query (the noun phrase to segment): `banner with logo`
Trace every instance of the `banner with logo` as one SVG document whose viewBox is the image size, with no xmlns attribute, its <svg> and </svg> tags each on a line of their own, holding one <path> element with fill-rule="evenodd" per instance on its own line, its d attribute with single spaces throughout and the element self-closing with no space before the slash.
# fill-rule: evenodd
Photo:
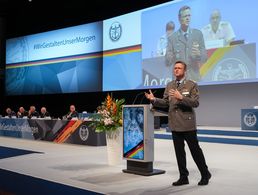
<svg viewBox="0 0 258 195">
<path fill-rule="evenodd" d="M 106 145 L 105 133 L 96 133 L 94 128 L 89 124 L 93 123 L 91 121 L 75 120 L 56 120 L 34 119 L 18 119 L 0 118 L 0 136 L 14 137 L 19 138 L 29 139 L 50 141 L 58 143 L 67 143 L 87 145 L 100 146 Z"/>
<path fill-rule="evenodd" d="M 241 112 L 241 129 L 244 130 L 258 130 L 258 109 L 242 109 Z"/>
<path fill-rule="evenodd" d="M 134 12 L 129 14 L 124 15 L 107 20 L 103 21 L 103 91 L 115 90 L 119 89 L 121 90 L 134 89 L 140 87 L 142 82 L 141 51 L 141 12 Z"/>
</svg>

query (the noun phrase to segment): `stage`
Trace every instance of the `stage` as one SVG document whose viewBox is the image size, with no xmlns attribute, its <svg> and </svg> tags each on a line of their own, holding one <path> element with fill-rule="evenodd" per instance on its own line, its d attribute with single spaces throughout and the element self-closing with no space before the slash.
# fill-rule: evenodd
<svg viewBox="0 0 258 195">
<path fill-rule="evenodd" d="M 199 134 L 200 144 L 204 152 L 212 177 L 208 186 L 198 186 L 197 184 L 200 179 L 200 175 L 187 147 L 187 165 L 190 173 L 189 180 L 190 184 L 178 187 L 172 186 L 172 182 L 178 179 L 178 173 L 172 140 L 169 138 L 170 134 L 163 131 L 155 131 L 154 149 L 154 168 L 165 170 L 165 174 L 150 176 L 142 176 L 124 173 L 121 170 L 126 168 L 126 161 L 122 161 L 121 165 L 113 166 L 108 166 L 107 159 L 106 146 L 90 146 L 70 144 L 59 144 L 51 142 L 21 139 L 4 137 L 0 137 L 0 146 L 4 149 L 23 149 L 25 153 L 14 152 L 14 156 L 8 153 L 0 159 L 0 175 L 1 183 L 0 192 L 8 194 L 35 194 L 36 190 L 40 194 L 129 194 L 139 195 L 147 194 L 160 195 L 171 194 L 212 195 L 218 194 L 222 195 L 235 194 L 257 195 L 258 189 L 258 168 L 257 145 L 234 143 L 216 143 L 203 138 L 212 137 L 211 135 Z M 258 137 L 244 137 L 243 140 L 253 140 L 258 142 Z M 13 187 L 11 190 L 4 187 L 4 184 L 9 182 Z M 238 129 L 233 129 L 234 132 L 244 132 Z M 222 139 L 226 137 L 222 135 L 215 135 Z M 221 129 L 221 131 L 231 131 L 226 129 Z M 230 139 L 233 139 L 234 135 L 230 135 Z M 236 139 L 242 136 L 238 134 Z M 258 132 L 254 132 L 256 136 Z"/>
</svg>

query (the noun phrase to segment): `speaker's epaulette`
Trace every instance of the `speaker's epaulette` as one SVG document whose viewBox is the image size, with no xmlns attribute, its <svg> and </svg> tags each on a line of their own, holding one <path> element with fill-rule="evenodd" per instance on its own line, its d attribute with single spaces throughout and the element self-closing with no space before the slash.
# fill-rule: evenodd
<svg viewBox="0 0 258 195">
<path fill-rule="evenodd" d="M 196 80 L 188 79 L 188 83 L 189 82 L 196 84 L 198 82 L 194 81 Z"/>
</svg>

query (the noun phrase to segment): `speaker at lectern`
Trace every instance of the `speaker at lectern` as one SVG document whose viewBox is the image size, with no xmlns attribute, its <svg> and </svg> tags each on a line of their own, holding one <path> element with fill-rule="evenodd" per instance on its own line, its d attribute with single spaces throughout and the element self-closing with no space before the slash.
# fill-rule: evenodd
<svg viewBox="0 0 258 195">
<path fill-rule="evenodd" d="M 137 174 L 147 176 L 165 173 L 165 171 L 161 170 L 153 169 L 154 153 L 154 114 L 150 109 L 150 105 L 139 104 L 141 105 L 124 105 L 123 108 L 123 158 L 127 160 L 127 169 L 124 169 L 123 172 Z"/>
</svg>

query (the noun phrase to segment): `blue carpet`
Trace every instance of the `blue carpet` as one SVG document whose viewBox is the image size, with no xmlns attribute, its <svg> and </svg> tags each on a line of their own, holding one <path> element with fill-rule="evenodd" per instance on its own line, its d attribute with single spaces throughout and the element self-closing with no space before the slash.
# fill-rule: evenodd
<svg viewBox="0 0 258 195">
<path fill-rule="evenodd" d="M 0 194 L 23 195 L 77 195 L 100 195 L 100 193 L 95 192 L 74 187 L 45 180 L 25 175 L 6 170 L 0 169 Z"/>
<path fill-rule="evenodd" d="M 42 152 L 31 151 L 29 150 L 25 150 L 13 148 L 8 147 L 0 146 L 0 159 L 12 157 L 17 156 L 29 154 L 34 153 L 40 153 Z"/>
</svg>

